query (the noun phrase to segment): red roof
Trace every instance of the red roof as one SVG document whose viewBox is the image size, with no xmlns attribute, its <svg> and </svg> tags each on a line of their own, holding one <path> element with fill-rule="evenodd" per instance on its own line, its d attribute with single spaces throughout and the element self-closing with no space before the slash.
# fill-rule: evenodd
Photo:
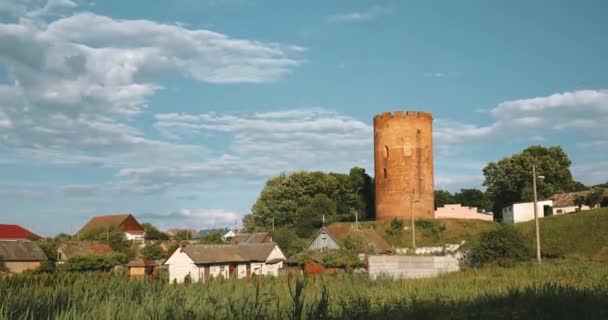
<svg viewBox="0 0 608 320">
<path fill-rule="evenodd" d="M 0 224 L 0 239 L 42 239 L 42 237 L 18 225 Z"/>
</svg>

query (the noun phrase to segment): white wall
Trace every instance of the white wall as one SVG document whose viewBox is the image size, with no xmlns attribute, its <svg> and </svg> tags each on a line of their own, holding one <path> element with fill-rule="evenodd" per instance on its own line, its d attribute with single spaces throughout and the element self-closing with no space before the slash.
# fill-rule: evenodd
<svg viewBox="0 0 608 320">
<path fill-rule="evenodd" d="M 574 206 L 554 207 L 553 210 L 553 214 L 556 215 L 571 213 L 579 211 L 578 208 L 578 206 L 576 206 L 572 205 Z M 591 209 L 589 206 L 583 205 L 580 210 L 581 211 L 589 210 Z"/>
<path fill-rule="evenodd" d="M 323 232 L 322 232 L 317 235 L 317 236 L 311 243 L 308 248 L 308 249 L 315 250 L 320 250 L 325 248 L 330 249 L 338 249 L 338 244 L 327 234 Z"/>
<path fill-rule="evenodd" d="M 169 266 L 169 278 L 170 282 L 176 281 L 179 283 L 183 283 L 186 276 L 189 274 L 192 280 L 196 282 L 200 280 L 201 278 L 202 269 L 196 266 L 189 256 L 180 249 L 177 249 L 167 260 L 164 264 Z"/>
<path fill-rule="evenodd" d="M 239 264 L 237 267 L 237 278 L 239 279 L 246 278 L 247 276 L 247 265 L 245 264 Z"/>
<path fill-rule="evenodd" d="M 534 202 L 527 202 L 525 203 L 516 203 L 510 206 L 503 208 L 502 212 L 503 214 L 503 222 L 508 223 L 515 223 L 529 221 L 534 219 Z M 553 202 L 552 200 L 537 201 L 538 218 L 544 217 L 544 205 L 552 206 Z"/>
</svg>

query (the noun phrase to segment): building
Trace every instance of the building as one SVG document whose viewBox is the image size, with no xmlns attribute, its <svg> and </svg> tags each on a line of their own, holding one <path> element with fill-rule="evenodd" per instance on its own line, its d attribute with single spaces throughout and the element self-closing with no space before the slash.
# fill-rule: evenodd
<svg viewBox="0 0 608 320">
<path fill-rule="evenodd" d="M 260 232 L 256 233 L 238 233 L 233 236 L 230 241 L 230 244 L 236 245 L 241 244 L 249 244 L 270 243 L 273 241 L 271 235 L 266 232 Z"/>
<path fill-rule="evenodd" d="M 44 238 L 18 225 L 8 224 L 0 224 L 0 239 L 13 240 L 39 240 Z"/>
<path fill-rule="evenodd" d="M 493 221 L 493 217 L 492 213 L 479 212 L 478 208 L 472 207 L 463 206 L 460 204 L 447 204 L 442 207 L 437 208 L 435 211 L 435 218 L 440 219 L 475 219 L 487 221 Z"/>
<path fill-rule="evenodd" d="M 35 270 L 39 268 L 42 262 L 47 261 L 47 257 L 43 251 L 35 242 L 27 240 L 0 240 L 0 261 L 3 261 L 8 273 L 21 273 L 28 270 Z"/>
<path fill-rule="evenodd" d="M 590 191 L 583 191 L 581 192 L 577 192 L 563 193 L 554 195 L 549 199 L 553 200 L 553 214 L 557 215 L 593 209 L 586 205 L 577 206 L 575 201 L 577 196 L 582 197 L 589 195 Z M 608 189 L 604 190 L 603 197 L 608 197 Z"/>
<path fill-rule="evenodd" d="M 193 282 L 204 281 L 213 277 L 235 278 L 242 279 L 253 275 L 266 276 L 277 276 L 286 258 L 282 251 L 276 243 L 262 243 L 260 244 L 226 245 L 191 245 L 179 248 L 171 254 L 164 264 L 168 266 L 170 282 L 183 283 L 188 276 Z"/>
<path fill-rule="evenodd" d="M 502 209 L 502 214 L 503 222 L 508 223 L 515 223 L 529 221 L 534 219 L 534 202 L 522 202 L 520 203 L 515 203 Z M 553 200 L 547 200 L 537 201 L 537 209 L 538 217 L 541 218 L 545 216 L 549 216 L 553 214 L 553 208 L 552 210 Z"/>
<path fill-rule="evenodd" d="M 160 269 L 160 264 L 155 261 L 147 260 L 139 258 L 141 259 L 132 260 L 127 264 L 129 277 L 130 279 L 141 280 L 148 279 L 156 277 L 159 267 Z"/>
<path fill-rule="evenodd" d="M 84 255 L 96 254 L 103 255 L 110 255 L 112 251 L 111 247 L 107 244 L 92 242 L 73 242 L 61 244 L 57 249 L 57 261 L 60 265 L 66 262 L 70 259 L 77 256 Z"/>
<path fill-rule="evenodd" d="M 125 233 L 126 240 L 144 243 L 145 235 L 145 230 L 141 224 L 130 214 L 118 214 L 116 215 L 106 215 L 93 217 L 77 234 L 83 234 L 89 232 L 101 230 L 108 230 L 114 228 L 121 228 Z"/>
<path fill-rule="evenodd" d="M 431 113 L 411 111 L 404 112 L 397 111 L 393 113 L 387 112 L 374 116 L 374 152 L 376 217 L 380 220 L 398 218 L 405 219 L 411 217 L 412 209 L 415 217 L 434 218 L 434 184 L 433 161 L 432 125 L 433 119 Z"/>
<path fill-rule="evenodd" d="M 383 254 L 391 252 L 392 247 L 388 242 L 373 229 L 366 228 L 360 229 L 355 228 L 352 224 L 346 223 L 336 223 L 322 227 L 319 232 L 307 247 L 310 250 L 333 250 L 338 249 L 342 241 L 348 236 L 357 236 L 362 238 L 366 244 L 374 247 L 376 253 Z"/>
</svg>

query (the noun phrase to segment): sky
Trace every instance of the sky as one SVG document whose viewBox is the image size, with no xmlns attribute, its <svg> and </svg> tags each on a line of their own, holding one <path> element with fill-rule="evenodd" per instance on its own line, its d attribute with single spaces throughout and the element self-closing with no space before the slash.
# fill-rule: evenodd
<svg viewBox="0 0 608 320">
<path fill-rule="evenodd" d="M 386 111 L 415 110 L 431 112 L 434 116 L 435 186 L 441 189 L 482 188 L 484 166 L 532 145 L 561 146 L 571 158 L 574 179 L 590 185 L 608 181 L 608 61 L 608 1 L 472 1 L 385 1 L 139 0 L 0 0 L 0 223 L 16 223 L 44 235 L 76 232 L 93 214 L 132 213 L 142 222 L 151 222 L 164 229 L 177 227 L 202 228 L 240 225 L 269 177 L 297 170 L 347 172 L 353 166 L 363 167 L 373 176 L 373 115 Z"/>
</svg>

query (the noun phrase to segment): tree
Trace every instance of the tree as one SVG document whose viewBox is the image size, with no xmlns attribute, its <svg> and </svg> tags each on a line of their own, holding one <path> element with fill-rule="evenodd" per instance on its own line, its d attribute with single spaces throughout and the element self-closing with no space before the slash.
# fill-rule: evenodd
<svg viewBox="0 0 608 320">
<path fill-rule="evenodd" d="M 574 203 L 576 207 L 577 207 L 579 211 L 583 208 L 582 207 L 585 203 L 585 196 L 578 194 L 577 193 L 574 197 Z"/>
<path fill-rule="evenodd" d="M 192 232 L 189 230 L 185 230 L 179 230 L 175 232 L 174 236 L 173 236 L 175 240 L 180 241 L 191 240 L 192 238 Z"/>
<path fill-rule="evenodd" d="M 456 202 L 468 207 L 475 207 L 479 209 L 488 211 L 492 210 L 492 205 L 490 200 L 486 194 L 482 191 L 477 189 L 462 189 L 453 195 Z"/>
<path fill-rule="evenodd" d="M 211 232 L 206 234 L 201 238 L 199 242 L 202 244 L 221 244 L 226 243 L 219 232 Z"/>
<path fill-rule="evenodd" d="M 574 181 L 574 187 L 572 191 L 576 192 L 585 191 L 589 189 L 589 187 L 582 183 L 578 181 Z"/>
<path fill-rule="evenodd" d="M 107 243 L 111 247 L 114 252 L 120 253 L 126 257 L 125 260 L 133 257 L 134 253 L 130 250 L 128 241 L 123 230 L 119 227 L 111 227 L 107 228 L 98 228 L 78 235 L 81 240 L 100 241 L 98 242 Z"/>
<path fill-rule="evenodd" d="M 142 253 L 143 257 L 147 260 L 157 260 L 165 258 L 165 254 L 161 247 L 159 243 L 150 243 L 143 248 Z"/>
<path fill-rule="evenodd" d="M 403 220 L 397 218 L 393 218 L 391 221 L 389 228 L 386 231 L 387 235 L 393 237 L 397 236 L 401 234 L 404 226 L 404 224 Z"/>
<path fill-rule="evenodd" d="M 153 225 L 150 223 L 143 223 L 142 226 L 145 230 L 145 238 L 148 240 L 167 240 L 170 238 L 169 237 L 166 233 L 162 232 Z"/>
<path fill-rule="evenodd" d="M 470 263 L 475 267 L 479 267 L 488 264 L 495 263 L 503 267 L 511 267 L 517 262 L 525 261 L 529 259 L 531 249 L 528 245 L 529 241 L 516 229 L 512 226 L 508 225 L 504 225 L 496 230 L 487 231 L 481 234 L 478 243 L 472 248 L 470 256 Z"/>
<path fill-rule="evenodd" d="M 273 241 L 277 243 L 286 256 L 290 257 L 297 254 L 304 249 L 307 244 L 308 244 L 309 240 L 300 238 L 298 236 L 294 231 L 288 228 L 278 228 L 271 232 Z"/>
<path fill-rule="evenodd" d="M 448 191 L 444 190 L 435 190 L 434 193 L 435 205 L 435 209 L 436 209 L 443 206 L 447 204 L 452 204 L 456 203 L 456 200 L 455 200 L 453 195 Z"/>
<path fill-rule="evenodd" d="M 490 162 L 483 170 L 485 178 L 483 185 L 487 187 L 487 194 L 493 205 L 493 211 L 500 220 L 502 208 L 515 202 L 532 200 L 532 179 L 531 166 L 535 163 L 539 175 L 545 176 L 544 180 L 539 180 L 537 189 L 540 199 L 546 198 L 554 194 L 562 192 L 570 192 L 575 189 L 575 183 L 569 168 L 571 161 L 560 146 L 553 147 L 531 146 L 519 153 L 502 159 L 497 162 Z"/>
<path fill-rule="evenodd" d="M 322 226 L 323 216 L 327 222 L 331 222 L 335 220 L 337 209 L 336 203 L 323 194 L 317 194 L 309 204 L 297 211 L 296 228 L 296 233 L 301 237 L 308 237 L 313 232 Z"/>
<path fill-rule="evenodd" d="M 601 203 L 603 197 L 604 189 L 602 188 L 593 188 L 584 198 L 583 203 L 588 206 L 588 207 L 593 208 L 599 204 Z"/>
<path fill-rule="evenodd" d="M 63 266 L 67 271 L 79 272 L 94 271 L 108 271 L 112 269 L 115 265 L 120 264 L 115 257 L 111 256 L 96 254 L 90 254 L 88 255 L 77 255 L 69 259 Z"/>
<path fill-rule="evenodd" d="M 348 234 L 341 242 L 339 246 L 339 249 L 326 255 L 323 260 L 322 264 L 329 267 L 341 267 L 349 269 L 353 269 L 361 266 L 366 262 L 359 258 L 359 255 L 365 253 L 370 249 L 366 247 L 364 239 L 361 236 Z"/>
</svg>

